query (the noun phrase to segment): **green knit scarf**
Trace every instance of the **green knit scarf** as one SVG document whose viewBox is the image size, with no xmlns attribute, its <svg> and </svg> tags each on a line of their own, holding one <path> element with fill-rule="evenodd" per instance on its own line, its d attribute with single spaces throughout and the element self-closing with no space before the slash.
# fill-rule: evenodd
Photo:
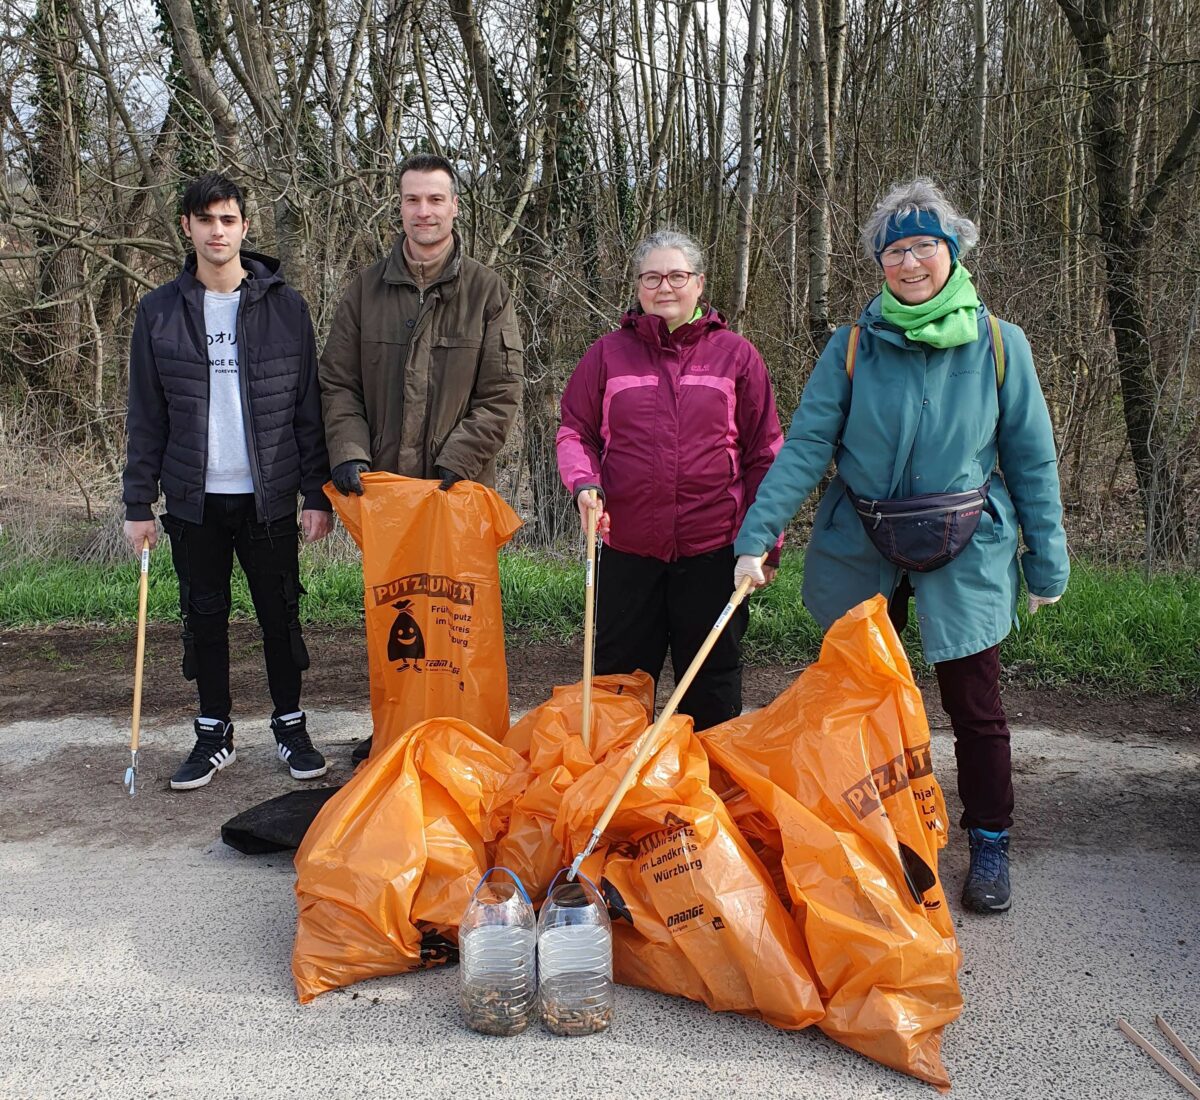
<svg viewBox="0 0 1200 1100">
<path fill-rule="evenodd" d="M 907 305 L 894 296 L 886 284 L 883 289 L 881 307 L 884 318 L 904 331 L 909 340 L 926 343 L 937 348 L 951 348 L 969 343 L 978 338 L 977 310 L 980 303 L 969 273 L 961 263 L 956 263 L 944 287 L 934 298 L 917 305 Z"/>
</svg>

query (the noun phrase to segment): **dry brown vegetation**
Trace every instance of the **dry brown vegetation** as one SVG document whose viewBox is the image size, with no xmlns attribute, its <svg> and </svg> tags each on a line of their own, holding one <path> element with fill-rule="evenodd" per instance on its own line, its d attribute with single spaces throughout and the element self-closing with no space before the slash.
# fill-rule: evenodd
<svg viewBox="0 0 1200 1100">
<path fill-rule="evenodd" d="M 983 229 L 972 267 L 986 302 L 1030 334 L 1058 435 L 1072 544 L 1095 558 L 1196 564 L 1200 507 L 1200 397 L 1191 346 L 1200 310 L 1197 133 L 1200 129 L 1200 7 L 1183 0 L 743 0 L 217 0 L 2 0 L 0 21 L 0 482 L 9 541 L 99 555 L 115 547 L 127 339 L 137 294 L 173 276 L 184 254 L 174 215 L 182 180 L 214 167 L 242 179 L 252 195 L 253 248 L 281 256 L 287 276 L 311 301 L 320 335 L 351 272 L 380 255 L 394 228 L 397 159 L 418 148 L 444 152 L 464 170 L 463 232 L 472 253 L 498 267 L 517 291 L 530 372 L 520 429 L 505 454 L 505 485 L 529 521 L 524 538 L 551 546 L 573 525 L 552 464 L 558 392 L 584 347 L 616 319 L 630 296 L 626 257 L 640 233 L 668 222 L 691 231 L 708 247 L 711 297 L 764 352 L 786 416 L 833 324 L 853 319 L 879 278 L 856 253 L 857 226 L 885 185 L 920 172 L 940 179 Z"/>
</svg>

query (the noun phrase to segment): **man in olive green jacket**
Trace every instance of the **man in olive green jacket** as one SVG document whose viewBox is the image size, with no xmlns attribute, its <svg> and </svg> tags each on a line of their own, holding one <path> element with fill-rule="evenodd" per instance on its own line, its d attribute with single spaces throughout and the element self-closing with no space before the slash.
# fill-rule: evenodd
<svg viewBox="0 0 1200 1100">
<path fill-rule="evenodd" d="M 400 170 L 403 229 L 386 258 L 361 272 L 349 287 L 337 309 L 319 366 L 325 431 L 334 486 L 343 494 L 364 492 L 359 474 L 370 469 L 419 478 L 440 478 L 444 490 L 462 478 L 493 485 L 496 458 L 516 414 L 523 377 L 522 345 L 510 291 L 494 272 L 463 254 L 461 240 L 453 228 L 458 209 L 457 180 L 452 165 L 442 157 L 423 153 L 406 159 Z"/>
<path fill-rule="evenodd" d="M 337 309 L 318 369 L 332 484 L 343 495 L 363 493 L 362 472 L 374 470 L 439 481 L 443 491 L 463 479 L 494 485 L 496 456 L 504 443 L 518 408 L 523 376 L 523 347 L 509 289 L 494 272 L 463 254 L 462 243 L 453 226 L 458 212 L 457 179 L 452 165 L 442 157 L 426 154 L 409 157 L 400 167 L 402 229 L 388 257 L 361 272 L 351 284 Z M 358 744 L 352 756 L 356 764 L 370 755 L 371 737 Z"/>
</svg>

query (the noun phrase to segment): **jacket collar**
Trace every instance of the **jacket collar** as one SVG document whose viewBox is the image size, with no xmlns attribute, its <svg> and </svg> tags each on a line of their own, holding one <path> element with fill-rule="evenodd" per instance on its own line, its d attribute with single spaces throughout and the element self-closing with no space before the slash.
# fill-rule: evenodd
<svg viewBox="0 0 1200 1100">
<path fill-rule="evenodd" d="M 402 231 L 397 233 L 395 240 L 386 260 L 382 275 L 383 281 L 388 284 L 409 286 L 416 290 L 420 289 L 409 270 L 404 258 L 404 247 L 405 235 Z M 426 293 L 436 288 L 441 288 L 442 295 L 449 297 L 456 291 L 462 260 L 462 245 L 461 238 L 457 230 L 453 230 L 453 250 L 441 274 L 435 281 L 425 288 Z"/>
<path fill-rule="evenodd" d="M 244 249 L 240 254 L 240 262 L 247 275 L 238 289 L 245 289 L 247 301 L 256 301 L 276 286 L 284 286 L 286 282 L 280 270 L 280 263 L 278 259 Z M 187 256 L 178 279 L 182 292 L 189 298 L 197 298 L 202 301 L 206 288 L 196 277 L 197 261 L 194 251 Z"/>
<path fill-rule="evenodd" d="M 729 328 L 725 319 L 713 306 L 708 305 L 706 313 L 697 320 L 681 325 L 673 333 L 669 330 L 664 319 L 659 316 L 645 313 L 639 305 L 634 305 L 623 315 L 620 327 L 629 329 L 642 340 L 654 346 L 676 348 L 694 345 L 709 332 Z"/>
</svg>

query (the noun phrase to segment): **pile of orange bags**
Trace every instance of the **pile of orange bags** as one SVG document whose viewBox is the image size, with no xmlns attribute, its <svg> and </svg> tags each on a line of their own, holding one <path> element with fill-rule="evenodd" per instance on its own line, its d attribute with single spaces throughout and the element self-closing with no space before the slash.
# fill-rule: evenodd
<svg viewBox="0 0 1200 1100">
<path fill-rule="evenodd" d="M 941 1031 L 962 1009 L 956 974 L 961 960 L 936 867 L 946 828 L 946 809 L 930 763 L 929 734 L 920 696 L 880 596 L 847 613 L 827 634 L 819 660 L 769 707 L 696 735 L 685 716 L 666 721 L 645 766 L 581 871 L 602 887 L 613 923 L 616 980 L 686 997 L 797 1030 L 815 1023 L 840 1043 L 944 1089 L 950 1082 L 940 1058 Z M 292 965 L 301 1001 L 348 982 L 450 960 L 469 894 L 488 865 L 510 867 L 539 901 L 554 875 L 578 854 L 651 726 L 654 686 L 646 674 L 595 678 L 589 751 L 581 739 L 582 686 L 563 687 L 508 730 L 504 665 L 471 682 L 488 697 L 476 729 L 458 712 L 413 725 L 405 698 L 412 677 L 397 681 L 383 659 L 396 631 L 390 577 L 397 542 L 422 537 L 430 547 L 429 577 L 436 575 L 436 534 L 395 518 L 370 474 L 366 497 L 335 500 L 364 551 L 376 748 L 372 758 L 319 814 L 296 857 L 300 917 Z M 482 523 L 477 579 L 511 531 L 490 498 L 478 497 Z M 389 492 L 412 494 L 412 512 L 441 506 L 397 479 L 388 479 Z"/>
<path fill-rule="evenodd" d="M 708 785 L 708 761 L 685 716 L 669 721 L 657 746 L 605 832 L 605 843 L 584 862 L 581 872 L 600 884 L 613 918 L 614 976 L 619 981 L 701 1001 L 714 1010 L 748 1013 L 784 1028 L 805 1028 L 823 1015 L 801 933 L 721 801 Z M 647 732 L 653 698 L 653 681 L 640 674 L 595 678 L 592 713 L 592 753 L 584 748 L 580 735 L 581 687 L 562 688 L 510 730 L 505 746 L 520 750 L 535 778 L 513 810 L 509 828 L 496 847 L 496 862 L 520 874 L 534 899 L 542 897 L 554 874 L 580 851 Z"/>
</svg>

